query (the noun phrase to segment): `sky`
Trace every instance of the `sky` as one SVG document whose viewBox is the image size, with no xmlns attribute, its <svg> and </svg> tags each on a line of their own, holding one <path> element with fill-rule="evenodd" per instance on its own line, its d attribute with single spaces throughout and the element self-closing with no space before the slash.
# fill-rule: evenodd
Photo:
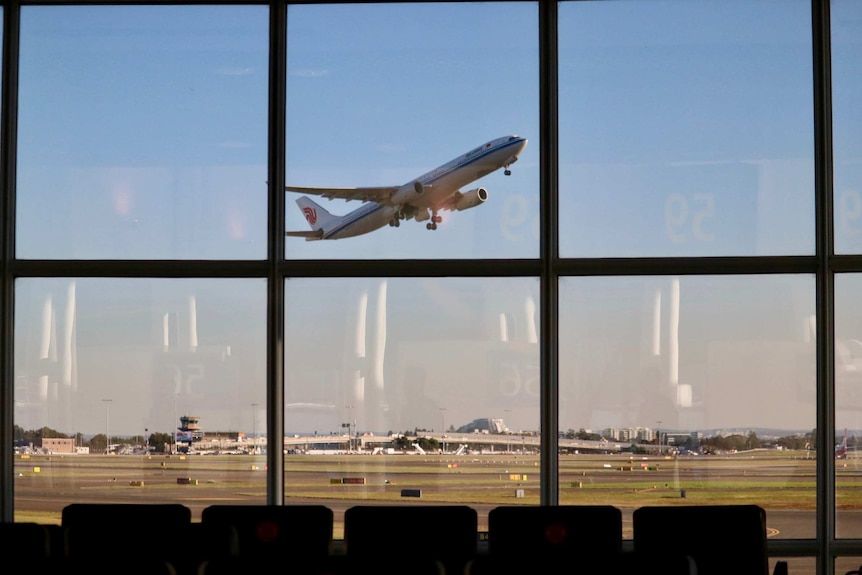
<svg viewBox="0 0 862 575">
<path fill-rule="evenodd" d="M 566 257 L 811 255 L 814 251 L 810 8 L 805 0 L 756 2 L 569 2 L 560 5 L 560 252 Z M 44 259 L 260 259 L 266 256 L 267 60 L 268 11 L 262 6 L 29 6 L 22 8 L 17 221 L 17 256 Z M 530 141 L 508 177 L 497 171 L 477 182 L 489 190 L 489 202 L 468 211 L 447 214 L 436 232 L 412 221 L 347 240 L 316 242 L 285 238 L 288 259 L 536 258 L 539 254 L 539 112 L 537 6 L 530 2 L 298 6 L 288 9 L 286 182 L 299 186 L 400 185 L 493 138 L 516 133 Z M 656 424 L 666 404 L 680 426 L 813 428 L 815 420 L 810 320 L 815 308 L 812 276 L 722 278 L 567 278 L 561 284 L 561 429 Z M 538 427 L 538 281 L 534 278 L 288 279 L 285 358 L 288 431 L 332 432 L 352 416 L 373 432 L 462 424 L 479 417 L 502 417 L 513 430 Z M 249 428 L 265 420 L 265 283 L 261 280 L 27 280 L 19 281 L 16 333 L 16 422 L 88 433 L 102 432 L 108 409 L 118 434 L 171 427 L 175 412 L 197 411 L 205 428 Z M 836 250 L 856 254 L 862 247 L 860 11 L 858 3 L 836 1 L 833 8 L 836 141 Z M 862 340 L 862 319 L 854 315 L 856 278 L 841 278 L 841 340 Z M 308 229 L 291 193 L 286 195 L 286 230 Z M 341 215 L 359 204 L 321 200 L 327 209 Z M 743 408 L 726 399 L 760 390 Z M 778 394 L 786 398 L 785 409 L 773 409 Z"/>
</svg>

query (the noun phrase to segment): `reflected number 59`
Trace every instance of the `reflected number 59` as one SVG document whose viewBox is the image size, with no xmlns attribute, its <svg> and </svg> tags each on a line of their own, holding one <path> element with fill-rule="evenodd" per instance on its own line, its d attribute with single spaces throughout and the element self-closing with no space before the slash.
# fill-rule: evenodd
<svg viewBox="0 0 862 575">
<path fill-rule="evenodd" d="M 714 235 L 705 229 L 705 223 L 713 214 L 715 206 L 714 196 L 710 194 L 693 194 L 689 196 L 680 193 L 667 195 L 665 205 L 665 212 L 666 230 L 669 238 L 676 243 L 684 243 L 690 236 L 699 241 L 710 241 L 714 240 Z"/>
<path fill-rule="evenodd" d="M 846 190 L 840 194 L 838 210 L 840 221 L 840 229 L 845 235 L 853 237 L 862 235 L 862 203 L 862 197 L 858 191 L 852 190 Z"/>
</svg>

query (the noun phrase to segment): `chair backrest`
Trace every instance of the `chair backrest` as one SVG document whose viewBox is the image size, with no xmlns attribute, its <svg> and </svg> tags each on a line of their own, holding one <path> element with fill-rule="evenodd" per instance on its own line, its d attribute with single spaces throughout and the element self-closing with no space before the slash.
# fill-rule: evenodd
<svg viewBox="0 0 862 575">
<path fill-rule="evenodd" d="M 22 557 L 30 557 L 38 559 L 46 559 L 52 555 L 52 548 L 51 533 L 45 525 L 31 522 L 17 522 L 15 523 L 0 523 L 0 539 L 3 543 L 3 547 L 13 553 Z"/>
<path fill-rule="evenodd" d="M 475 509 L 464 505 L 442 505 L 392 504 L 376 505 L 364 504 L 346 508 L 344 516 L 344 547 L 348 557 L 359 558 L 386 557 L 394 561 L 403 560 L 422 562 L 426 565 L 434 561 L 442 563 L 447 572 L 460 572 L 466 562 L 476 555 L 478 544 L 478 515 Z M 410 538 L 393 546 L 391 536 L 398 538 L 402 535 Z"/>
<path fill-rule="evenodd" d="M 65 506 L 62 511 L 61 520 L 61 525 L 67 527 L 80 525 L 97 527 L 101 532 L 109 529 L 114 525 L 123 527 L 140 523 L 144 523 L 150 528 L 155 524 L 161 527 L 169 528 L 174 526 L 187 525 L 191 523 L 191 510 L 182 504 L 124 503 L 73 503 Z"/>
<path fill-rule="evenodd" d="M 642 573 L 668 575 L 698 575 L 696 563 L 690 556 L 673 550 L 669 550 L 662 553 L 650 553 L 646 554 L 634 551 L 625 551 L 617 557 L 617 559 L 606 566 L 604 573 L 624 575 L 635 573 Z"/>
<path fill-rule="evenodd" d="M 163 547 L 166 551 L 162 554 L 174 568 L 177 575 L 197 575 L 202 565 L 208 561 L 232 558 L 239 556 L 239 539 L 237 531 L 233 526 L 225 524 L 194 522 L 171 533 L 173 543 Z"/>
<path fill-rule="evenodd" d="M 61 516 L 61 525 L 65 534 L 66 551 L 70 557 L 94 553 L 94 545 L 98 545 L 98 552 L 107 555 L 127 555 L 129 542 L 150 540 L 157 533 L 172 533 L 191 524 L 191 510 L 182 504 L 125 503 L 73 503 L 63 508 Z"/>
<path fill-rule="evenodd" d="M 310 558 L 326 557 L 331 552 L 333 527 L 333 511 L 324 505 L 252 505 L 244 504 L 238 505 L 218 504 L 204 508 L 201 515 L 201 522 L 207 524 L 231 525 L 236 529 L 239 541 L 239 556 L 246 557 L 251 555 L 284 556 L 300 556 Z"/>
<path fill-rule="evenodd" d="M 49 565 L 45 570 L 37 571 L 35 575 L 74 575 L 78 574 L 99 575 L 179 575 L 170 563 L 157 557 L 142 555 L 129 557 L 127 549 L 127 556 L 109 555 L 103 555 L 96 552 L 88 556 L 81 554 L 74 557 L 63 558 Z M 28 572 L 32 572 L 28 565 Z"/>
<path fill-rule="evenodd" d="M 768 556 L 766 546 L 766 513 L 761 507 L 754 505 L 730 505 L 649 506 L 636 509 L 633 513 L 633 546 L 635 551 L 646 554 L 660 553 L 669 549 L 690 556 L 695 562 L 699 575 L 769 575 Z"/>
<path fill-rule="evenodd" d="M 581 557 L 587 555 L 610 557 L 622 553 L 622 514 L 618 508 L 608 505 L 562 505 L 552 506 L 530 505 L 499 506 L 490 510 L 488 516 L 488 553 L 495 556 L 554 557 L 571 555 Z"/>
</svg>

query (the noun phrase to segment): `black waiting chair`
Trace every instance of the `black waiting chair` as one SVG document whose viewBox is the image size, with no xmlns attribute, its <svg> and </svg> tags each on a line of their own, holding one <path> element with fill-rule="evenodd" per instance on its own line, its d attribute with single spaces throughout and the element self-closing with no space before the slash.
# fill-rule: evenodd
<svg viewBox="0 0 862 575">
<path fill-rule="evenodd" d="M 408 572 L 418 574 L 453 573 L 460 574 L 468 562 L 476 555 L 478 546 L 478 516 L 475 509 L 464 505 L 432 504 L 388 504 L 378 505 L 367 504 L 350 507 L 344 513 L 344 543 L 346 568 L 342 568 L 340 572 L 355 573 L 375 572 L 383 575 Z M 391 534 L 405 535 L 397 545 L 392 544 Z M 390 534 L 381 541 L 382 534 Z"/>
<path fill-rule="evenodd" d="M 124 503 L 75 503 L 65 506 L 61 513 L 61 526 L 64 538 L 65 557 L 55 561 L 55 567 L 50 571 L 56 575 L 83 573 L 90 575 L 114 575 L 120 572 L 130 575 L 186 575 L 178 573 L 171 562 L 172 555 L 183 546 L 182 536 L 191 524 L 191 510 L 182 504 Z M 168 534 L 169 540 L 163 540 L 163 534 Z"/>
<path fill-rule="evenodd" d="M 52 534 L 47 525 L 29 522 L 19 522 L 15 523 L 0 523 L 0 538 L 3 542 L 4 548 L 10 549 L 20 556 L 42 560 L 50 557 L 54 554 L 53 549 Z"/>
<path fill-rule="evenodd" d="M 201 515 L 201 522 L 210 525 L 229 525 L 237 530 L 240 557 L 298 557 L 316 560 L 325 558 L 330 554 L 333 534 L 333 511 L 324 505 L 258 505 L 242 504 L 238 505 L 218 504 L 204 508 Z"/>
<path fill-rule="evenodd" d="M 225 561 L 239 556 L 239 537 L 236 529 L 232 525 L 213 524 L 198 522 L 194 522 L 179 529 L 172 534 L 173 544 L 166 546 L 166 550 L 162 555 L 174 568 L 177 575 L 197 575 L 202 565 L 209 561 Z"/>
<path fill-rule="evenodd" d="M 567 505 L 551 506 L 529 505 L 496 506 L 488 513 L 488 550 L 486 555 L 477 558 L 469 564 L 470 575 L 531 572 L 552 573 L 568 573 L 577 572 L 576 565 L 616 565 L 622 552 L 622 514 L 618 508 L 607 505 Z"/>
<path fill-rule="evenodd" d="M 98 544 L 98 552 L 103 555 L 119 556 L 127 556 L 130 544 L 143 544 L 159 533 L 172 533 L 191 524 L 191 512 L 189 508 L 181 504 L 123 503 L 73 503 L 64 507 L 61 513 L 61 523 L 65 536 L 66 552 L 69 557 L 88 556 L 94 553 L 94 544 Z M 94 533 L 99 535 L 94 540 Z"/>
<path fill-rule="evenodd" d="M 743 504 L 731 505 L 649 506 L 636 509 L 633 513 L 633 546 L 635 551 L 647 557 L 667 552 L 669 547 L 694 559 L 698 575 L 769 575 L 767 544 L 766 513 L 760 506 Z"/>
</svg>

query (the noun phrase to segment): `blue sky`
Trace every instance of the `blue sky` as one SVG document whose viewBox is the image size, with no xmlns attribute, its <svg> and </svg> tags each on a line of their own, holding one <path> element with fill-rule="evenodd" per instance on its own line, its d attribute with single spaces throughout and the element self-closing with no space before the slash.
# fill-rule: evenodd
<svg viewBox="0 0 862 575">
<path fill-rule="evenodd" d="M 810 9 L 806 0 L 756 2 L 573 2 L 560 5 L 560 238 L 564 257 L 813 254 L 814 245 Z M 38 258 L 264 258 L 266 245 L 267 8 L 260 6 L 120 6 L 100 7 L 29 6 L 22 9 L 18 189 L 18 256 Z M 491 194 L 486 205 L 447 215 L 436 233 L 415 222 L 332 243 L 286 238 L 288 258 L 530 258 L 538 256 L 539 141 L 537 5 L 531 2 L 294 6 L 288 10 L 286 182 L 301 186 L 400 185 L 492 138 L 515 133 L 531 140 L 509 178 L 497 171 L 479 181 Z M 534 279 L 440 280 L 388 282 L 388 333 L 386 375 L 402 400 L 404 372 L 422 362 L 430 394 L 447 405 L 447 420 L 454 423 L 509 409 L 513 428 L 536 425 L 538 399 L 530 394 L 511 404 L 492 393 L 507 376 L 490 369 L 504 352 L 524 379 L 528 378 L 539 352 L 527 336 L 537 298 Z M 161 347 L 161 314 L 174 309 L 183 323 L 188 297 L 197 293 L 201 331 L 212 351 L 229 345 L 244 367 L 219 384 L 223 394 L 208 405 L 226 427 L 250 424 L 243 403 L 263 403 L 262 371 L 256 367 L 264 325 L 255 323 L 265 293 L 259 282 L 215 282 L 211 292 L 194 282 L 121 284 L 106 280 L 79 284 L 78 341 L 104 346 L 112 328 L 129 319 L 127 354 L 149 366 Z M 683 324 L 705 326 L 681 359 L 696 399 L 716 383 L 709 378 L 767 373 L 786 356 L 769 353 L 771 344 L 809 356 L 804 327 L 811 309 L 811 277 L 777 283 L 746 278 L 719 296 L 698 282 L 682 282 Z M 288 281 L 290 332 L 291 398 L 327 401 L 342 411 L 357 359 L 355 350 L 360 309 L 374 309 L 381 281 Z M 859 3 L 835 2 L 836 163 L 838 249 L 858 252 L 862 245 L 860 146 Z M 665 283 L 622 280 L 604 288 L 638 304 L 620 311 L 617 299 L 600 299 L 589 322 L 581 325 L 576 305 L 560 320 L 576 349 L 587 350 L 604 314 L 628 313 L 610 338 L 629 351 L 623 370 L 604 372 L 611 386 L 626 388 L 649 340 L 652 296 L 669 297 Z M 62 310 L 66 286 L 35 280 L 18 321 L 31 351 L 16 364 L 19 374 L 37 377 L 45 297 Z M 122 355 L 109 362 L 91 352 L 84 421 L 93 421 L 104 408 L 99 399 L 112 387 Z M 594 384 L 578 378 L 614 365 L 612 358 L 562 353 L 568 398 Z M 153 403 L 148 372 L 128 380 L 129 397 Z M 308 228 L 291 195 L 287 194 L 287 230 Z M 750 357 L 727 346 L 751 335 L 766 352 Z M 591 305 L 576 279 L 563 292 L 569 304 Z M 140 415 L 122 410 L 119 400 L 111 406 L 133 431 L 142 426 Z M 501 341 L 502 322 L 520 329 L 518 344 Z M 561 417 L 561 425 L 587 426 L 574 409 Z M 309 324 L 329 335 L 308 350 Z M 322 201 L 326 208 L 341 215 L 358 204 Z M 799 426 L 810 426 L 814 411 L 806 396 Z M 302 362 L 311 358 L 333 370 L 324 377 Z M 472 392 L 456 414 L 451 400 L 466 388 Z M 772 288 L 788 291 L 774 306 L 764 305 Z M 747 330 L 732 326 L 722 315 L 751 320 Z M 614 415 L 595 407 L 591 421 L 612 421 Z M 383 397 L 378 412 L 368 414 L 385 426 Z M 843 337 L 852 338 L 854 325 L 842 325 Z M 742 421 L 741 413 L 727 413 L 726 421 Z"/>
</svg>

